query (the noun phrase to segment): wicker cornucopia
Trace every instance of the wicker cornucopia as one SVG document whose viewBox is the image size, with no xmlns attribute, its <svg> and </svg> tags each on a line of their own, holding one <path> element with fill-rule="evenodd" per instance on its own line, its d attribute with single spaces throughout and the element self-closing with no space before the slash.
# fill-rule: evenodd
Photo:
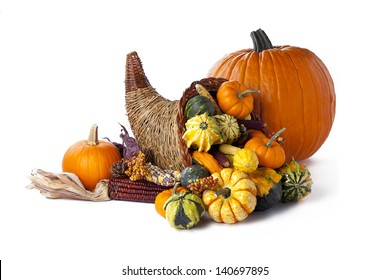
<svg viewBox="0 0 390 280">
<path fill-rule="evenodd" d="M 227 80 L 220 78 L 207 78 L 195 81 L 184 91 L 180 100 L 171 101 L 160 95 L 150 84 L 144 72 L 141 61 L 136 52 L 132 52 L 127 55 L 126 66 L 126 75 L 125 82 L 126 88 L 125 99 L 128 118 L 134 137 L 141 149 L 147 156 L 150 161 L 164 169 L 168 169 L 181 170 L 192 164 L 192 159 L 188 149 L 182 138 L 184 131 L 186 120 L 183 113 L 187 100 L 197 94 L 195 87 L 196 84 L 202 84 L 214 97 L 220 85 Z"/>
</svg>

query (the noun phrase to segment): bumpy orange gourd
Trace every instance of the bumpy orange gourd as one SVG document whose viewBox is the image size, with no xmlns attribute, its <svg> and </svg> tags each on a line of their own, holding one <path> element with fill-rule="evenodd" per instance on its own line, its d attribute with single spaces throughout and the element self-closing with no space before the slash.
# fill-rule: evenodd
<svg viewBox="0 0 390 280">
<path fill-rule="evenodd" d="M 283 147 L 286 153 L 286 160 L 291 160 L 293 156 L 296 160 L 303 160 L 314 154 L 326 140 L 330 132 L 335 116 L 336 97 L 333 81 L 327 67 L 314 53 L 307 49 L 291 46 L 273 46 L 269 39 L 263 30 L 260 29 L 251 33 L 254 45 L 254 49 L 245 49 L 226 55 L 212 66 L 208 75 L 212 77 L 220 77 L 230 80 L 236 80 L 242 83 L 248 88 L 260 90 L 260 94 L 253 95 L 254 101 L 254 107 L 252 113 L 255 119 L 260 119 L 264 125 L 264 132 L 268 138 L 281 127 L 287 127 L 286 132 L 283 136 Z"/>
<path fill-rule="evenodd" d="M 266 167 L 274 169 L 281 167 L 285 163 L 286 159 L 285 153 L 283 148 L 280 144 L 275 141 L 280 134 L 285 131 L 285 127 L 276 133 L 271 139 L 260 137 L 254 137 L 248 141 L 246 143 L 244 147 L 253 151 L 257 155 L 258 161 L 260 166 Z"/>
<path fill-rule="evenodd" d="M 68 148 L 63 157 L 62 166 L 63 172 L 68 172 L 76 174 L 86 189 L 92 191 L 94 190 L 98 182 L 103 179 L 108 179 L 111 177 L 110 172 L 110 168 L 112 164 L 122 159 L 116 147 L 112 143 L 105 141 L 98 141 L 98 127 L 95 123 L 92 127 L 90 131 L 88 140 L 79 141 Z"/>
<path fill-rule="evenodd" d="M 223 168 L 219 163 L 212 155 L 207 152 L 204 152 L 194 151 L 192 155 L 192 158 L 201 165 L 204 166 L 209 173 L 212 174 L 216 172 L 220 172 Z"/>
<path fill-rule="evenodd" d="M 220 108 L 224 113 L 232 116 L 238 119 L 243 119 L 249 115 L 252 112 L 254 99 L 252 93 L 257 94 L 260 92 L 257 90 L 251 90 L 246 87 L 241 83 L 237 81 L 228 81 L 223 83 L 222 83 L 218 90 L 216 95 L 218 104 Z"/>
</svg>

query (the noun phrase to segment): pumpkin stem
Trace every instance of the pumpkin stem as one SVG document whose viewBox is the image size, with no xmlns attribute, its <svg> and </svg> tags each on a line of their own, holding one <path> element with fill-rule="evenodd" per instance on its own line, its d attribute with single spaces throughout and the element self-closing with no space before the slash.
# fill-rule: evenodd
<svg viewBox="0 0 390 280">
<path fill-rule="evenodd" d="M 219 189 L 217 192 L 216 190 L 216 195 L 218 196 L 220 195 L 225 199 L 229 198 L 231 194 L 231 189 L 229 188 L 221 188 L 223 189 Z"/>
<path fill-rule="evenodd" d="M 250 36 L 251 36 L 254 46 L 253 50 L 257 52 L 261 52 L 268 49 L 272 49 L 274 47 L 273 46 L 270 40 L 266 34 L 262 29 L 259 29 L 256 31 L 251 32 Z"/>
<path fill-rule="evenodd" d="M 284 132 L 286 129 L 287 128 L 283 128 L 281 129 L 272 136 L 272 138 L 264 145 L 268 148 L 270 148 L 273 141 L 274 141 L 278 138 L 280 134 Z"/>
<path fill-rule="evenodd" d="M 87 142 L 88 145 L 97 145 L 99 144 L 98 137 L 98 127 L 95 123 L 91 128 L 89 134 L 89 136 Z"/>
<path fill-rule="evenodd" d="M 258 94 L 261 92 L 258 90 L 245 90 L 244 92 L 238 93 L 238 97 L 241 99 L 243 99 L 246 94 L 252 94 L 250 93 Z"/>
</svg>

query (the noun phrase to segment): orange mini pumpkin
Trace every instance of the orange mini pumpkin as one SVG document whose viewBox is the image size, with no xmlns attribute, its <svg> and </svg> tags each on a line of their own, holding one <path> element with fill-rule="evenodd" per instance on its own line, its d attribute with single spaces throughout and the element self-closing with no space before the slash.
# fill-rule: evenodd
<svg viewBox="0 0 390 280">
<path fill-rule="evenodd" d="M 103 179 L 108 179 L 111 177 L 110 168 L 112 164 L 121 160 L 120 154 L 116 147 L 113 144 L 106 141 L 98 141 L 98 127 L 95 123 L 92 127 L 89 134 L 88 140 L 79 141 L 68 148 L 63 157 L 62 166 L 63 172 L 67 172 L 76 174 L 86 189 L 90 191 L 94 190 L 98 182 Z"/>
<path fill-rule="evenodd" d="M 208 75 L 212 77 L 218 77 L 241 82 L 248 88 L 261 90 L 260 94 L 253 95 L 254 103 L 252 114 L 255 119 L 259 119 L 263 122 L 265 135 L 269 137 L 281 127 L 286 127 L 287 131 L 283 135 L 283 147 L 286 154 L 286 158 L 289 162 L 293 157 L 297 160 L 302 160 L 311 156 L 322 146 L 329 134 L 335 117 L 336 99 L 334 86 L 332 78 L 326 66 L 314 53 L 307 49 L 293 46 L 273 46 L 265 32 L 260 29 L 251 33 L 254 47 L 237 51 L 226 55 L 214 64 L 211 68 Z"/>
<path fill-rule="evenodd" d="M 224 113 L 232 116 L 238 119 L 243 119 L 249 115 L 252 112 L 254 99 L 251 93 L 259 93 L 259 90 L 250 90 L 241 83 L 237 81 L 228 81 L 223 83 L 222 83 L 218 90 L 216 95 L 218 104 L 220 108 Z"/>
<path fill-rule="evenodd" d="M 250 149 L 256 153 L 259 162 L 259 166 L 267 167 L 274 169 L 281 167 L 285 163 L 286 159 L 285 153 L 283 148 L 280 144 L 275 141 L 279 136 L 283 131 L 284 133 L 285 127 L 276 133 L 271 139 L 259 137 L 255 137 L 246 142 L 244 147 Z"/>
</svg>

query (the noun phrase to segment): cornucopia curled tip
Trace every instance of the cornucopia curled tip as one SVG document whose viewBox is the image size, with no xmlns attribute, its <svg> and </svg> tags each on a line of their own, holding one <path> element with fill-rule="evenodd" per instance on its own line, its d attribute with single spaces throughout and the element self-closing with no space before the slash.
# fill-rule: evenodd
<svg viewBox="0 0 390 280">
<path fill-rule="evenodd" d="M 144 88 L 149 87 L 151 86 L 144 72 L 143 68 L 142 63 L 137 53 L 137 52 L 134 51 L 127 54 L 126 65 L 126 69 L 125 82 L 126 92 L 134 91 L 135 90 Z"/>
</svg>

